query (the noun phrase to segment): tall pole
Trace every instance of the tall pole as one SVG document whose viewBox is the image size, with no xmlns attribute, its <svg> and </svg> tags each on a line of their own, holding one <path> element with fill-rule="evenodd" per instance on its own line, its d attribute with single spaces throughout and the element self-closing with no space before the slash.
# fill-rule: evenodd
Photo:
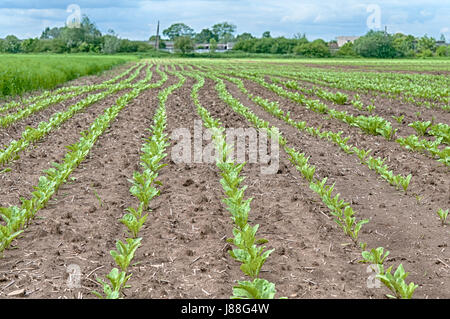
<svg viewBox="0 0 450 319">
<path fill-rule="evenodd" d="M 160 25 L 160 21 L 158 21 L 157 29 L 156 40 L 155 46 L 157 51 L 158 50 L 159 52 L 159 45 L 160 41 L 159 36 Z"/>
</svg>

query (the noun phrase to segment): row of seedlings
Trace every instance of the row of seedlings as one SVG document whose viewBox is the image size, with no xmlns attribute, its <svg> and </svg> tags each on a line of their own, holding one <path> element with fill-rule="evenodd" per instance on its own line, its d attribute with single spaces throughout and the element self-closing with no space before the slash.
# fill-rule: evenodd
<svg viewBox="0 0 450 319">
<path fill-rule="evenodd" d="M 132 186 L 129 191 L 135 198 L 139 200 L 138 208 L 130 207 L 126 209 L 127 213 L 119 221 L 125 225 L 128 231 L 126 241 L 117 240 L 116 245 L 117 250 L 111 250 L 110 253 L 119 268 L 113 268 L 110 273 L 106 276 L 109 282 L 105 282 L 100 278 L 96 278 L 103 288 L 103 294 L 95 291 L 92 293 L 100 298 L 111 299 L 120 299 L 123 289 L 130 287 L 126 284 L 132 275 L 127 272 L 137 250 L 141 244 L 142 239 L 137 236 L 147 220 L 151 201 L 156 197 L 160 195 L 160 191 L 155 187 L 162 184 L 157 180 L 160 170 L 167 165 L 161 163 L 167 155 L 166 150 L 169 145 L 166 130 L 167 125 L 166 106 L 166 101 L 170 94 L 182 86 L 186 79 L 180 76 L 179 82 L 159 92 L 158 96 L 159 106 L 154 116 L 152 128 L 147 130 L 152 134 L 146 140 L 141 150 L 142 154 L 140 159 L 140 163 L 143 168 L 142 172 L 135 171 L 131 180 Z M 167 81 L 167 76 L 164 77 Z"/>
<path fill-rule="evenodd" d="M 88 107 L 104 99 L 117 92 L 131 88 L 136 87 L 136 85 L 129 84 L 139 76 L 141 69 L 140 67 L 127 79 L 113 86 L 109 85 L 109 89 L 103 92 L 93 95 L 91 95 L 73 105 L 69 106 L 67 110 L 53 114 L 47 122 L 44 121 L 40 122 L 36 128 L 28 127 L 23 131 L 20 139 L 11 141 L 7 147 L 0 151 L 0 165 L 5 165 L 18 158 L 18 154 L 43 138 L 78 113 L 84 110 Z M 150 69 L 151 65 L 147 67 Z"/>
<path fill-rule="evenodd" d="M 99 137 L 104 133 L 111 123 L 118 115 L 120 111 L 124 108 L 143 91 L 149 88 L 151 85 L 146 83 L 151 79 L 152 74 L 150 72 L 146 78 L 139 82 L 134 86 L 133 90 L 123 95 L 116 100 L 115 104 L 107 109 L 95 119 L 88 130 L 81 133 L 81 137 L 79 141 L 73 145 L 67 146 L 68 151 L 65 156 L 61 164 L 53 163 L 51 168 L 44 171 L 45 175 L 41 176 L 39 179 L 38 185 L 34 187 L 35 191 L 30 194 L 31 199 L 21 198 L 21 206 L 0 207 L 0 216 L 3 222 L 0 225 L 0 254 L 9 247 L 14 239 L 18 237 L 30 223 L 39 210 L 45 207 L 48 202 L 57 191 L 62 184 L 66 182 L 68 178 L 71 174 L 87 156 Z"/>
<path fill-rule="evenodd" d="M 216 89 L 220 98 L 232 108 L 237 113 L 244 117 L 257 128 L 266 131 L 269 135 L 277 137 L 286 152 L 290 156 L 290 160 L 303 177 L 310 183 L 310 188 L 319 195 L 323 202 L 330 210 L 330 214 L 335 217 L 335 222 L 343 229 L 344 233 L 354 241 L 355 245 L 359 243 L 360 248 L 365 251 L 367 245 L 358 241 L 358 237 L 362 226 L 370 221 L 364 220 L 356 221 L 355 212 L 350 204 L 341 199 L 339 194 L 332 196 L 334 185 L 330 186 L 325 184 L 328 182 L 326 177 L 321 180 L 314 178 L 316 167 L 308 163 L 309 161 L 305 154 L 299 152 L 293 148 L 287 146 L 287 140 L 283 138 L 277 127 L 270 127 L 269 123 L 259 118 L 249 109 L 236 99 L 229 93 L 223 80 L 217 77 L 212 72 L 206 75 L 217 82 Z M 393 275 L 391 266 L 385 272 L 383 268 L 379 267 L 377 276 L 388 288 L 394 292 L 394 296 L 390 295 L 388 297 L 403 298 L 411 298 L 415 290 L 418 286 L 413 283 L 407 285 L 405 280 L 408 275 L 404 270 L 403 266 L 401 263 Z"/>
<path fill-rule="evenodd" d="M 204 77 L 194 73 L 186 73 L 190 76 L 196 79 L 197 83 L 193 87 L 191 95 L 198 112 L 204 123 L 205 127 L 211 131 L 217 155 L 216 164 L 222 177 L 220 181 L 226 197 L 223 201 L 226 205 L 229 212 L 234 223 L 233 233 L 234 237 L 227 240 L 231 244 L 237 248 L 229 251 L 230 256 L 241 264 L 240 268 L 243 273 L 252 279 L 252 281 L 238 281 L 237 285 L 233 289 L 232 299 L 274 299 L 276 292 L 275 284 L 259 277 L 261 269 L 269 256 L 274 250 L 266 250 L 266 247 L 262 245 L 268 242 L 266 239 L 260 239 L 255 237 L 260 225 L 251 226 L 248 222 L 252 198 L 244 199 L 245 193 L 247 186 L 241 186 L 245 178 L 239 175 L 246 164 L 236 164 L 232 157 L 232 147 L 226 144 L 226 139 L 224 135 L 224 129 L 219 121 L 211 116 L 207 109 L 202 106 L 199 100 L 198 92 L 204 85 L 205 81 Z"/>
</svg>

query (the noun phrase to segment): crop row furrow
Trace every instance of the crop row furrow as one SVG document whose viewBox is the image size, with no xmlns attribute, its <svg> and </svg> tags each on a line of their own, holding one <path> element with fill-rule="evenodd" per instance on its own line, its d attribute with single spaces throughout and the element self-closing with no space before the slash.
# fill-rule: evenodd
<svg viewBox="0 0 450 319">
<path fill-rule="evenodd" d="M 141 150 L 142 154 L 140 160 L 140 164 L 143 168 L 142 172 L 135 171 L 133 174 L 133 179 L 129 180 L 132 184 L 130 191 L 133 197 L 139 200 L 138 208 L 130 207 L 126 209 L 127 213 L 119 221 L 126 226 L 128 231 L 128 238 L 123 242 L 117 239 L 116 246 L 116 250 L 111 250 L 110 253 L 119 268 L 113 268 L 110 273 L 105 277 L 110 281 L 106 282 L 99 278 L 96 279 L 103 286 L 103 294 L 94 291 L 93 293 L 99 298 L 112 299 L 117 299 L 121 297 L 122 289 L 129 287 L 126 285 L 132 274 L 128 273 L 129 266 L 135 255 L 135 253 L 141 244 L 143 238 L 138 238 L 139 233 L 147 220 L 148 216 L 150 202 L 156 197 L 160 195 L 160 191 L 155 187 L 162 184 L 157 180 L 160 170 L 167 165 L 161 163 L 163 159 L 167 156 L 166 149 L 169 145 L 166 132 L 167 123 L 166 108 L 165 104 L 167 99 L 171 93 L 182 86 L 185 81 L 185 77 L 179 76 L 179 82 L 159 92 L 158 96 L 159 102 L 159 106 L 153 118 L 153 126 L 148 131 L 152 134 L 145 141 Z"/>
<path fill-rule="evenodd" d="M 234 223 L 233 233 L 234 237 L 226 240 L 237 248 L 229 251 L 231 257 L 241 263 L 241 271 L 246 275 L 252 279 L 252 281 L 238 281 L 238 284 L 233 289 L 232 299 L 273 299 L 276 293 L 275 284 L 259 277 L 261 269 L 267 259 L 274 250 L 266 250 L 266 247 L 261 245 L 269 242 L 265 239 L 260 239 L 255 237 L 260 225 L 251 226 L 248 222 L 252 198 L 244 199 L 246 187 L 241 185 L 245 178 L 239 175 L 246 164 L 236 164 L 231 156 L 232 152 L 232 147 L 226 143 L 226 139 L 224 135 L 224 129 L 219 120 L 213 118 L 208 111 L 201 104 L 199 100 L 198 92 L 204 85 L 205 81 L 204 77 L 194 73 L 186 73 L 190 76 L 196 79 L 197 81 L 192 90 L 191 96 L 197 108 L 197 111 L 205 125 L 206 128 L 210 130 L 215 147 L 217 156 L 216 163 L 222 177 L 220 181 L 226 197 L 223 201 L 226 205 L 229 212 Z"/>
<path fill-rule="evenodd" d="M 100 101 L 115 93 L 125 89 L 136 87 L 136 85 L 128 84 L 139 76 L 140 69 L 135 71 L 133 75 L 126 80 L 119 83 L 119 84 L 112 86 L 105 91 L 94 95 L 91 95 L 71 106 L 66 111 L 54 113 L 48 121 L 49 122 L 40 122 L 36 128 L 28 127 L 23 131 L 20 139 L 11 141 L 9 145 L 4 149 L 0 151 L 0 165 L 4 165 L 14 160 L 18 157 L 18 154 L 27 148 L 32 144 L 37 142 L 78 113 L 85 109 L 91 105 Z M 148 65 L 148 69 L 152 68 Z"/>
<path fill-rule="evenodd" d="M 38 185 L 34 187 L 35 191 L 31 193 L 31 199 L 21 198 L 22 206 L 0 207 L 0 216 L 5 224 L 0 224 L 0 253 L 9 247 L 12 241 L 23 232 L 24 228 L 27 227 L 39 210 L 45 207 L 47 203 L 71 174 L 87 156 L 99 137 L 104 133 L 111 123 L 118 115 L 120 111 L 124 108 L 143 91 L 151 87 L 151 84 L 146 84 L 151 77 L 150 72 L 146 78 L 135 85 L 132 91 L 123 95 L 117 99 L 114 105 L 105 110 L 103 114 L 97 117 L 87 131 L 82 132 L 80 140 L 76 143 L 67 147 L 69 151 L 66 154 L 61 164 L 53 163 L 53 167 L 43 172 L 46 174 L 40 177 Z"/>
</svg>

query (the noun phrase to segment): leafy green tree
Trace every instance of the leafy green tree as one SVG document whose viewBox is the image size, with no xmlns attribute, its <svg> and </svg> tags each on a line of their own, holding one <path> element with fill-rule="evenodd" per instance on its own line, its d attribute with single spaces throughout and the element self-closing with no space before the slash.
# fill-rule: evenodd
<svg viewBox="0 0 450 319">
<path fill-rule="evenodd" d="M 5 42 L 4 44 L 5 48 L 5 52 L 10 53 L 18 53 L 20 52 L 21 44 L 20 40 L 15 36 L 13 35 L 9 35 L 5 38 Z"/>
<path fill-rule="evenodd" d="M 214 53 L 217 49 L 218 45 L 217 40 L 215 38 L 211 38 L 209 42 L 210 46 L 210 53 Z"/>
<path fill-rule="evenodd" d="M 64 28 L 59 28 L 55 27 L 51 29 L 48 26 L 42 33 L 40 39 L 55 39 L 60 37 L 61 30 Z"/>
<path fill-rule="evenodd" d="M 243 33 L 241 34 L 237 36 L 236 35 L 236 40 L 237 42 L 242 41 L 254 39 L 256 38 L 250 33 Z"/>
<path fill-rule="evenodd" d="M 294 48 L 294 54 L 299 55 L 307 57 L 328 57 L 331 55 L 330 50 L 327 44 L 323 40 L 319 39 L 309 43 L 304 43 L 299 45 Z"/>
<path fill-rule="evenodd" d="M 78 48 L 78 51 L 81 52 L 90 52 L 91 47 L 90 46 L 87 42 L 82 42 Z"/>
<path fill-rule="evenodd" d="M 304 32 L 303 34 L 299 32 L 293 35 L 294 39 L 301 40 L 306 40 L 307 43 L 308 41 L 306 39 L 306 35 Z"/>
<path fill-rule="evenodd" d="M 436 50 L 436 56 L 442 57 L 446 56 L 450 56 L 450 47 L 444 46 L 439 46 Z"/>
<path fill-rule="evenodd" d="M 428 54 L 428 51 L 435 52 L 436 50 L 436 40 L 432 37 L 428 37 L 426 34 L 418 40 L 418 49 L 419 53 L 422 53 L 426 51 Z"/>
<path fill-rule="evenodd" d="M 415 37 L 411 35 L 405 35 L 401 33 L 396 33 L 398 34 L 393 35 L 393 39 L 392 44 L 396 51 L 398 56 L 401 57 L 413 57 L 415 54 Z"/>
<path fill-rule="evenodd" d="M 97 27 L 95 23 L 90 20 L 88 16 L 84 15 L 83 16 L 81 23 L 81 29 L 83 29 L 85 37 L 87 38 L 91 38 L 100 37 L 103 35 Z"/>
<path fill-rule="evenodd" d="M 20 51 L 24 53 L 30 53 L 35 52 L 35 50 L 39 41 L 38 39 L 28 38 L 30 39 L 26 39 L 21 42 L 21 46 Z"/>
<path fill-rule="evenodd" d="M 207 29 L 203 29 L 200 33 L 196 34 L 194 39 L 196 43 L 209 43 L 211 39 L 215 39 L 217 41 L 218 39 L 214 33 L 211 30 Z"/>
<path fill-rule="evenodd" d="M 262 38 L 272 38 L 270 31 L 266 31 L 262 34 Z"/>
<path fill-rule="evenodd" d="M 346 56 L 350 57 L 354 56 L 358 56 L 357 55 L 354 50 L 354 44 L 351 42 L 347 42 L 349 43 L 345 43 L 342 47 L 340 47 L 336 53 L 336 56 L 342 57 Z"/>
<path fill-rule="evenodd" d="M 139 41 L 133 41 L 134 45 L 135 48 L 136 46 L 136 52 L 147 52 L 156 50 L 154 48 L 154 47 L 149 44 L 145 42 Z M 161 48 L 161 45 L 160 46 Z"/>
<path fill-rule="evenodd" d="M 195 45 L 193 40 L 191 37 L 187 36 L 182 36 L 175 39 L 174 47 L 177 52 L 181 52 L 183 54 L 189 53 L 193 51 L 194 51 L 195 47 L 193 46 Z"/>
<path fill-rule="evenodd" d="M 253 52 L 256 53 L 270 53 L 272 47 L 276 42 L 274 39 L 270 38 L 262 38 L 255 42 L 253 49 Z"/>
<path fill-rule="evenodd" d="M 356 53 L 364 57 L 385 58 L 393 58 L 397 56 L 397 52 L 393 44 L 392 36 L 382 31 L 376 31 L 370 30 L 366 35 L 355 40 L 354 45 L 354 49 Z"/>
<path fill-rule="evenodd" d="M 163 35 L 167 37 L 171 40 L 174 40 L 179 37 L 190 37 L 194 36 L 194 30 L 190 27 L 183 23 L 175 23 L 177 24 L 172 24 L 170 27 L 163 31 Z"/>
<path fill-rule="evenodd" d="M 113 54 L 118 52 L 120 48 L 121 42 L 121 41 L 114 32 L 113 30 L 109 30 L 107 35 L 103 36 L 102 51 L 104 53 L 109 54 Z"/>
<path fill-rule="evenodd" d="M 212 31 L 220 43 L 226 43 L 231 41 L 234 40 L 234 34 L 236 30 L 236 25 L 227 22 L 224 22 L 216 24 L 212 27 Z"/>
</svg>

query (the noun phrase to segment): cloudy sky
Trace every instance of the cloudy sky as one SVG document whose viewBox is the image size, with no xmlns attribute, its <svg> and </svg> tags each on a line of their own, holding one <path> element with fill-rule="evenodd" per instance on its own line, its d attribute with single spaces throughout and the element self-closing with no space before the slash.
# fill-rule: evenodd
<svg viewBox="0 0 450 319">
<path fill-rule="evenodd" d="M 388 28 L 389 33 L 400 32 L 421 36 L 425 34 L 438 38 L 443 34 L 450 40 L 450 0 L 372 0 L 367 1 L 345 0 L 338 1 L 320 0 L 198 0 L 193 1 L 183 0 L 149 0 L 145 1 L 131 0 L 68 0 L 0 0 L 0 39 L 12 33 L 21 38 L 38 37 L 46 27 L 63 26 L 69 17 L 77 12 L 68 11 L 68 6 L 75 3 L 81 10 L 81 14 L 86 14 L 94 21 L 102 32 L 106 33 L 109 29 L 113 29 L 120 37 L 138 40 L 148 39 L 150 35 L 155 34 L 157 21 L 161 21 L 162 31 L 173 23 L 182 22 L 192 27 L 196 32 L 220 22 L 228 21 L 237 25 L 237 33 L 249 32 L 260 37 L 264 31 L 270 30 L 273 36 L 282 36 L 291 37 L 296 33 L 306 33 L 308 39 L 322 38 L 326 40 L 331 40 L 340 35 L 363 35 L 371 28 Z"/>
</svg>

